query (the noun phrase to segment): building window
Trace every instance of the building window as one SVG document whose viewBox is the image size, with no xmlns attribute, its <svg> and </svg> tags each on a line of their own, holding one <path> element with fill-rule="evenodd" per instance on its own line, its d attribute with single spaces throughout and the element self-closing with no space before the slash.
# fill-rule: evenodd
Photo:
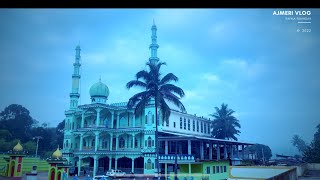
<svg viewBox="0 0 320 180">
<path fill-rule="evenodd" d="M 152 164 L 151 159 L 148 159 L 147 162 L 147 168 L 146 169 L 150 170 L 152 168 Z"/>
<path fill-rule="evenodd" d="M 210 169 L 209 165 L 206 169 L 206 173 L 209 174 L 210 174 Z"/>
<path fill-rule="evenodd" d="M 224 172 L 228 171 L 226 170 L 226 166 L 224 166 Z"/>
<path fill-rule="evenodd" d="M 121 137 L 119 141 L 119 148 L 124 148 L 125 146 L 125 141 L 123 137 Z"/>
<path fill-rule="evenodd" d="M 182 125 L 183 125 L 182 121 L 182 117 L 180 117 L 180 129 L 182 129 Z"/>
<path fill-rule="evenodd" d="M 72 131 L 74 128 L 74 121 L 72 124 Z"/>
<path fill-rule="evenodd" d="M 188 129 L 190 132 L 190 119 L 188 119 Z"/>
<path fill-rule="evenodd" d="M 208 124 L 208 134 L 212 133 L 210 131 L 210 124 Z"/>
<path fill-rule="evenodd" d="M 216 166 L 216 172 L 219 173 L 219 166 Z"/>
<path fill-rule="evenodd" d="M 68 148 L 68 140 L 66 140 L 66 148 Z"/>
<path fill-rule="evenodd" d="M 169 119 L 165 120 L 167 128 L 168 126 L 169 128 L 169 120 L 167 120 Z"/>
<path fill-rule="evenodd" d="M 207 130 L 206 123 L 204 123 L 204 132 L 205 134 Z"/>
<path fill-rule="evenodd" d="M 201 133 L 203 133 L 203 122 L 201 122 Z"/>
<path fill-rule="evenodd" d="M 86 147 L 86 142 L 83 138 L 83 146 Z"/>
<path fill-rule="evenodd" d="M 223 173 L 223 166 L 220 166 L 220 172 Z"/>
<path fill-rule="evenodd" d="M 197 132 L 199 132 L 199 121 L 197 121 Z"/>
<path fill-rule="evenodd" d="M 215 166 L 213 166 L 213 172 L 211 173 L 215 174 Z"/>
<path fill-rule="evenodd" d="M 173 122 L 173 126 L 175 129 L 176 125 L 176 122 Z"/>
<path fill-rule="evenodd" d="M 138 140 L 139 139 L 135 138 L 134 146 L 135 148 L 138 147 Z"/>
<path fill-rule="evenodd" d="M 152 140 L 150 136 L 148 138 L 148 147 L 151 147 L 152 145 Z"/>
<path fill-rule="evenodd" d="M 94 147 L 95 145 L 95 139 L 94 139 L 91 144 L 91 147 Z"/>
<path fill-rule="evenodd" d="M 195 120 L 193 120 L 193 131 L 195 131 Z"/>
<path fill-rule="evenodd" d="M 77 143 L 75 143 L 75 148 L 78 148 Z"/>
</svg>

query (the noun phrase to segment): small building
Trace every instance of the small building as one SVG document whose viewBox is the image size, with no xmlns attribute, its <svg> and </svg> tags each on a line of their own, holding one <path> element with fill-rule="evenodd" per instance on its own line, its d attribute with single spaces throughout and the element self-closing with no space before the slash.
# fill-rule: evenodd
<svg viewBox="0 0 320 180">
<path fill-rule="evenodd" d="M 48 173 L 48 180 L 61 180 L 63 176 L 64 172 L 65 174 L 69 174 L 69 169 L 71 166 L 65 158 L 62 158 L 62 152 L 59 150 L 59 146 L 56 151 L 53 153 L 52 158 L 48 158 L 47 161 L 50 165 Z"/>
<path fill-rule="evenodd" d="M 20 143 L 19 141 L 16 146 L 13 149 L 13 151 L 9 151 L 8 155 L 9 155 L 10 158 L 4 158 L 7 162 L 5 174 L 7 176 L 12 178 L 10 179 L 21 179 L 22 175 L 22 171 L 23 159 L 25 156 L 25 151 L 24 153 L 23 148 Z"/>
</svg>

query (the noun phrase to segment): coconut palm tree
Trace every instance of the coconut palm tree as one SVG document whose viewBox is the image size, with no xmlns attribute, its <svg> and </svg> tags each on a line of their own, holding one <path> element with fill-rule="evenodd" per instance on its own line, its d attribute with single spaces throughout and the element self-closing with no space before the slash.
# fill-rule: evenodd
<svg viewBox="0 0 320 180">
<path fill-rule="evenodd" d="M 299 135 L 294 135 L 291 141 L 292 145 L 296 147 L 301 154 L 307 149 L 307 146 L 304 140 L 302 139 L 301 139 Z"/>
<path fill-rule="evenodd" d="M 160 112 L 163 118 L 163 120 L 169 123 L 170 109 L 167 103 L 168 101 L 178 107 L 182 112 L 186 112 L 184 105 L 180 102 L 180 98 L 184 97 L 185 93 L 181 88 L 174 85 L 169 82 L 177 82 L 178 78 L 173 73 L 169 73 L 162 77 L 160 71 L 161 66 L 167 64 L 164 62 L 156 62 L 158 63 L 147 62 L 146 64 L 149 69 L 148 71 L 144 70 L 139 71 L 136 75 L 136 79 L 128 82 L 126 86 L 129 89 L 133 87 L 139 87 L 144 90 L 132 96 L 127 104 L 128 108 L 134 108 L 136 114 L 142 115 L 145 107 L 149 102 L 154 100 L 155 104 L 156 120 L 156 130 L 155 134 L 156 146 L 156 161 L 159 174 L 160 172 L 159 160 L 158 137 L 158 127 L 159 123 L 158 116 L 158 108 L 160 108 Z"/>
<path fill-rule="evenodd" d="M 235 111 L 231 109 L 228 109 L 228 105 L 223 103 L 221 106 L 221 108 L 215 107 L 215 111 L 217 111 L 213 114 L 210 114 L 214 119 L 211 124 L 212 124 L 212 135 L 214 138 L 221 139 L 233 139 L 237 141 L 238 140 L 236 136 L 234 135 L 239 135 L 240 131 L 235 128 L 241 128 L 241 126 L 238 119 L 236 118 L 232 115 Z"/>
</svg>

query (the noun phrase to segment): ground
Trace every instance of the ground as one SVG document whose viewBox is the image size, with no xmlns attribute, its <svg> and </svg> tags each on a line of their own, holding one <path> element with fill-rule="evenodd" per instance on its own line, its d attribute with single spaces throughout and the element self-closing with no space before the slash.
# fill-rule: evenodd
<svg viewBox="0 0 320 180">
<path fill-rule="evenodd" d="M 315 180 L 320 180 L 320 170 L 308 170 L 305 176 L 301 177 L 299 177 L 299 180 L 312 180 L 310 179 Z"/>
</svg>

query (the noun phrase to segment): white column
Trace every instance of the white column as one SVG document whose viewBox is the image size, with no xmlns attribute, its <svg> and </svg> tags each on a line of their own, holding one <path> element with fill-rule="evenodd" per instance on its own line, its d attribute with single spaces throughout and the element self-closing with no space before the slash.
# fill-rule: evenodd
<svg viewBox="0 0 320 180">
<path fill-rule="evenodd" d="M 96 125 L 97 126 L 101 125 L 100 124 L 100 113 L 101 109 L 99 108 L 95 110 L 97 111 L 97 112 Z"/>
<path fill-rule="evenodd" d="M 220 144 L 217 144 L 217 160 L 220 160 Z"/>
<path fill-rule="evenodd" d="M 115 170 L 117 170 L 117 158 L 115 158 Z"/>
<path fill-rule="evenodd" d="M 113 158 L 109 157 L 109 170 L 112 169 L 112 159 Z"/>
<path fill-rule="evenodd" d="M 135 134 L 133 132 L 132 137 L 132 147 L 134 150 L 135 146 Z"/>
<path fill-rule="evenodd" d="M 92 169 L 94 169 L 93 173 L 93 177 L 97 175 L 96 174 L 98 169 L 98 167 L 97 167 L 98 165 L 97 161 L 98 163 L 98 159 L 95 155 L 94 157 L 94 168 Z"/>
<path fill-rule="evenodd" d="M 168 142 L 169 141 L 165 140 L 165 154 L 168 154 Z"/>
<path fill-rule="evenodd" d="M 245 157 L 244 149 L 244 145 L 242 145 L 242 157 L 243 161 Z"/>
<path fill-rule="evenodd" d="M 191 147 L 192 149 L 191 144 L 191 140 L 188 140 L 188 154 L 191 155 Z"/>
<path fill-rule="evenodd" d="M 81 165 L 82 167 L 81 162 L 82 158 L 83 157 L 79 156 L 78 168 L 78 176 L 80 176 L 80 170 L 79 169 L 81 169 Z"/>
<path fill-rule="evenodd" d="M 110 144 L 109 142 L 110 146 L 110 149 L 108 150 L 112 151 L 113 141 L 113 134 L 111 132 L 110 137 Z"/>
<path fill-rule="evenodd" d="M 237 143 L 236 148 L 237 158 L 241 158 L 239 156 L 239 145 Z"/>
<path fill-rule="evenodd" d="M 224 159 L 227 159 L 227 152 L 226 143 L 224 143 Z"/>
<path fill-rule="evenodd" d="M 132 168 L 131 172 L 135 173 L 134 172 L 134 158 L 132 158 Z"/>
<path fill-rule="evenodd" d="M 231 157 L 232 159 L 234 155 L 233 154 L 233 145 L 231 145 Z"/>
<path fill-rule="evenodd" d="M 165 163 L 165 179 L 167 179 L 167 163 Z"/>
<path fill-rule="evenodd" d="M 84 128 L 84 119 L 85 115 L 84 117 L 84 111 L 82 111 L 82 115 L 81 124 L 81 128 Z"/>
<path fill-rule="evenodd" d="M 120 123 L 120 118 L 119 120 L 120 113 L 118 113 L 117 116 L 117 123 L 116 127 L 118 130 Z"/>
<path fill-rule="evenodd" d="M 95 151 L 99 150 L 98 149 L 99 141 L 99 133 L 97 132 L 95 132 Z"/>
<path fill-rule="evenodd" d="M 133 119 L 132 117 L 133 121 L 132 124 L 133 122 L 132 127 L 135 127 L 135 113 L 133 111 Z"/>
<path fill-rule="evenodd" d="M 114 112 L 112 112 L 111 115 L 112 115 L 111 118 L 111 128 L 114 128 Z"/>
<path fill-rule="evenodd" d="M 209 142 L 209 160 L 212 160 L 212 144 L 213 143 Z"/>
<path fill-rule="evenodd" d="M 189 177 L 188 180 L 191 176 L 191 164 L 190 163 L 188 164 L 189 170 Z"/>
<path fill-rule="evenodd" d="M 119 142 L 119 135 L 116 135 L 116 150 L 118 150 Z"/>
<path fill-rule="evenodd" d="M 79 150 L 81 151 L 83 147 L 83 134 L 80 134 L 80 145 Z"/>
</svg>

